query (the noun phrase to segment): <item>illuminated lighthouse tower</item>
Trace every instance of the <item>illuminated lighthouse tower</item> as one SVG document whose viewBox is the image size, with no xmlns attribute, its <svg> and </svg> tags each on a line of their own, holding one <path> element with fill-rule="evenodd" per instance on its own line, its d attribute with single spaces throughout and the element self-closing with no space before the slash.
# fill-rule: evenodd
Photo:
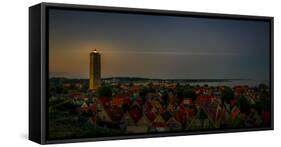
<svg viewBox="0 0 281 147">
<path fill-rule="evenodd" d="M 101 57 L 100 53 L 98 53 L 96 49 L 90 53 L 90 71 L 89 75 L 90 73 L 89 85 L 89 89 L 92 90 L 96 89 L 100 84 L 101 82 Z"/>
</svg>

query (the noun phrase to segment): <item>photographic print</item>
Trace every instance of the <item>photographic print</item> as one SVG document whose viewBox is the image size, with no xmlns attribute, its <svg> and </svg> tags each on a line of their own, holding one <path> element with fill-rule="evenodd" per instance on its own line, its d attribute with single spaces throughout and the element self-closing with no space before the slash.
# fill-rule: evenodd
<svg viewBox="0 0 281 147">
<path fill-rule="evenodd" d="M 46 120 L 46 140 L 57 140 L 106 137 L 187 132 L 200 132 L 216 130 L 236 130 L 256 128 L 272 128 L 271 95 L 271 22 L 266 20 L 241 19 L 217 17 L 178 15 L 103 11 L 48 8 L 47 13 L 47 27 L 48 31 L 47 40 L 48 66 Z"/>
</svg>

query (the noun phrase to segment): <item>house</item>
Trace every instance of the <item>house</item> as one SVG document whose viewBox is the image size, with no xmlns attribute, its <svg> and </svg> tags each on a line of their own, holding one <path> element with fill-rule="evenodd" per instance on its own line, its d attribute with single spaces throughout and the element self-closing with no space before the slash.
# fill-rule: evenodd
<svg viewBox="0 0 281 147">
<path fill-rule="evenodd" d="M 220 122 L 217 120 L 219 120 L 221 116 L 224 116 L 221 113 L 222 107 L 215 97 L 208 97 L 206 101 L 203 100 L 203 102 L 197 104 L 199 104 L 198 106 L 202 109 L 203 109 L 206 114 L 211 121 L 216 122 Z"/>
<path fill-rule="evenodd" d="M 89 123 L 93 125 L 96 125 L 96 117 L 95 116 L 91 116 L 88 120 Z"/>
<path fill-rule="evenodd" d="M 71 84 L 69 83 L 64 83 L 63 86 L 63 88 L 70 88 L 71 86 Z"/>
<path fill-rule="evenodd" d="M 257 110 L 253 109 L 251 109 L 250 112 L 251 113 L 247 115 L 248 117 L 246 121 L 246 125 L 253 126 L 259 126 L 261 125 L 263 121 L 262 122 L 262 117 L 259 115 Z"/>
<path fill-rule="evenodd" d="M 138 122 L 137 121 L 137 126 L 143 126 L 150 127 L 151 126 L 151 122 L 150 121 L 147 117 L 146 115 L 142 115 L 142 116 Z"/>
<path fill-rule="evenodd" d="M 90 103 L 89 110 L 90 111 L 94 113 L 98 112 L 97 111 L 97 104 L 95 103 L 91 104 Z"/>
<path fill-rule="evenodd" d="M 140 86 L 136 85 L 134 85 L 130 87 L 130 91 L 132 91 L 134 93 L 138 92 L 140 88 Z"/>
<path fill-rule="evenodd" d="M 176 120 L 182 124 L 184 124 L 185 123 L 187 119 L 187 115 L 186 114 L 185 109 L 178 109 L 180 110 L 176 111 L 174 116 Z"/>
<path fill-rule="evenodd" d="M 106 110 L 107 109 L 103 109 L 97 113 L 97 116 L 101 123 L 102 122 L 108 122 L 106 123 L 111 122 L 112 122 L 112 121 Z"/>
<path fill-rule="evenodd" d="M 127 97 L 126 96 L 123 100 L 123 104 L 126 105 L 130 105 L 131 103 L 131 99 Z"/>
<path fill-rule="evenodd" d="M 116 97 L 112 99 L 111 104 L 114 106 L 121 107 L 123 105 L 124 101 L 125 100 L 121 97 Z"/>
<path fill-rule="evenodd" d="M 89 112 L 89 107 L 85 101 L 81 106 L 80 108 L 81 112 Z"/>
<path fill-rule="evenodd" d="M 192 99 L 190 98 L 184 98 L 183 101 L 183 105 L 187 106 L 185 105 L 191 105 L 192 103 Z"/>
<path fill-rule="evenodd" d="M 157 115 L 155 119 L 152 123 L 152 129 L 157 132 L 163 132 L 168 130 L 166 123 L 162 117 L 161 115 Z"/>
<path fill-rule="evenodd" d="M 148 112 L 151 111 L 151 110 L 153 107 L 150 101 L 148 100 L 147 100 L 144 105 L 143 107 L 144 111 L 144 112 Z"/>
<path fill-rule="evenodd" d="M 161 110 L 162 109 L 162 105 L 159 100 L 152 100 L 151 102 L 152 106 L 158 110 Z"/>
<path fill-rule="evenodd" d="M 237 118 L 240 112 L 240 111 L 237 106 L 234 106 L 231 111 L 231 119 L 234 120 Z"/>
<path fill-rule="evenodd" d="M 204 129 L 213 128 L 214 126 L 213 121 L 212 123 L 212 119 L 211 121 L 208 116 L 204 115 L 206 116 L 202 116 L 202 114 L 207 113 L 203 111 L 205 110 L 200 109 L 196 115 L 190 123 L 188 127 L 188 129 Z"/>
<path fill-rule="evenodd" d="M 135 123 L 139 121 L 142 115 L 141 109 L 137 106 L 133 106 L 129 111 L 128 113 L 129 113 L 131 117 L 134 121 Z"/>
<path fill-rule="evenodd" d="M 230 100 L 230 106 L 233 107 L 237 104 L 237 98 L 234 98 Z"/>
<path fill-rule="evenodd" d="M 120 124 L 124 124 L 126 126 L 131 126 L 135 125 L 135 121 L 134 121 L 129 113 L 130 112 L 126 112 L 123 116 L 120 121 Z"/>
<path fill-rule="evenodd" d="M 131 107 L 135 107 L 142 108 L 142 105 L 136 100 L 135 99 L 131 105 Z"/>
<path fill-rule="evenodd" d="M 239 86 L 234 86 L 233 89 L 235 97 L 236 96 L 238 96 L 247 91 L 249 88 L 247 85 L 237 85 Z"/>
<path fill-rule="evenodd" d="M 208 94 L 208 88 L 206 87 L 199 87 L 195 89 L 196 96 L 197 95 L 204 95 Z"/>
<path fill-rule="evenodd" d="M 189 124 L 188 123 L 186 127 L 188 130 L 201 129 L 201 120 L 195 117 L 194 117 Z"/>
<path fill-rule="evenodd" d="M 100 97 L 98 100 L 99 105 L 100 104 L 104 107 L 109 107 L 110 105 L 110 99 L 106 97 Z"/>
<path fill-rule="evenodd" d="M 176 108 L 174 104 L 169 103 L 166 109 L 168 111 L 172 114 L 176 111 Z"/>
<path fill-rule="evenodd" d="M 157 115 L 155 115 L 157 114 L 151 111 L 147 113 L 146 114 L 147 119 L 148 118 L 150 122 L 153 122 L 156 118 Z"/>
<path fill-rule="evenodd" d="M 149 111 L 157 114 L 159 113 L 159 110 L 157 108 L 153 107 L 151 107 L 153 108 Z"/>
<path fill-rule="evenodd" d="M 199 103 L 201 105 L 207 105 L 213 102 L 215 98 L 215 97 L 207 95 L 201 95 L 196 98 L 197 103 Z"/>
<path fill-rule="evenodd" d="M 189 107 L 185 108 L 185 111 L 187 118 L 190 118 L 194 116 L 194 111 L 192 107 Z"/>
<path fill-rule="evenodd" d="M 176 103 L 176 98 L 172 92 L 169 92 L 168 96 L 168 100 L 169 104 L 175 105 Z"/>
<path fill-rule="evenodd" d="M 171 114 L 169 111 L 163 111 L 165 112 L 161 113 L 161 115 L 164 120 L 164 121 L 168 121 L 172 115 Z"/>
<path fill-rule="evenodd" d="M 143 101 L 141 97 L 137 97 L 135 100 L 135 102 L 137 102 L 141 107 L 143 105 Z"/>
<path fill-rule="evenodd" d="M 168 121 L 166 123 L 170 130 L 173 131 L 180 130 L 182 127 L 181 123 L 177 121 L 174 117 L 170 117 Z"/>
<path fill-rule="evenodd" d="M 82 95 L 81 93 L 76 92 L 72 92 L 68 94 L 68 98 L 69 97 L 75 100 L 81 99 L 82 100 L 83 100 Z"/>
<path fill-rule="evenodd" d="M 213 128 L 214 126 L 212 121 L 208 118 L 206 118 L 205 120 L 204 118 L 203 124 L 203 128 L 206 129 Z"/>
<path fill-rule="evenodd" d="M 226 108 L 223 107 L 219 105 L 218 104 L 217 109 L 214 122 L 216 126 L 228 124 L 226 123 L 230 123 L 228 121 L 229 116 L 230 118 L 228 111 L 227 112 Z"/>
<path fill-rule="evenodd" d="M 116 106 L 114 107 L 114 106 L 109 108 L 105 108 L 105 110 L 108 115 L 112 121 L 113 123 L 118 124 L 119 124 L 119 123 L 123 116 L 123 113 L 121 108 Z"/>
</svg>

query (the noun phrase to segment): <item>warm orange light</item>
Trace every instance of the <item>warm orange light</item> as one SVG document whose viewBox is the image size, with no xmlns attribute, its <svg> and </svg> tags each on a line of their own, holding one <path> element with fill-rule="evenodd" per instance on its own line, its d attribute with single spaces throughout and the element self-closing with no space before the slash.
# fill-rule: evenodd
<svg viewBox="0 0 281 147">
<path fill-rule="evenodd" d="M 91 52 L 94 53 L 98 53 L 96 49 L 95 49 Z"/>
</svg>

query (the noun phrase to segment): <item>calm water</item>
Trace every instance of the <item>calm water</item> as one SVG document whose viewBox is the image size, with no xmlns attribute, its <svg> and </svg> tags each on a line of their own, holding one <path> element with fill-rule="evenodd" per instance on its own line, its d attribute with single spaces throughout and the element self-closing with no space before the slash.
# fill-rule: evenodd
<svg viewBox="0 0 281 147">
<path fill-rule="evenodd" d="M 217 82 L 198 82 L 188 83 L 191 85 L 204 85 L 206 84 L 210 86 L 227 86 L 231 87 L 239 85 L 247 85 L 251 87 L 255 87 L 259 85 L 260 84 L 264 84 L 269 85 L 269 81 L 265 81 L 249 80 L 233 80 L 233 81 Z"/>
</svg>

